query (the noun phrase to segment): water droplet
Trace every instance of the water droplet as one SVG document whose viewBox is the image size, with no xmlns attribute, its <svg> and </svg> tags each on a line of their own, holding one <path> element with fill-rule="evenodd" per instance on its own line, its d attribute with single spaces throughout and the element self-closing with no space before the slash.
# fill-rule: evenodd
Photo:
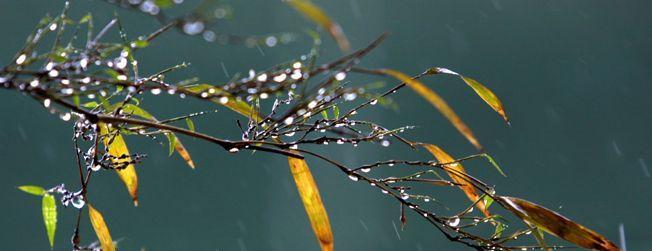
<svg viewBox="0 0 652 251">
<path fill-rule="evenodd" d="M 120 57 L 116 59 L 114 63 L 115 67 L 119 69 L 124 69 L 127 65 L 128 62 L 126 58 L 124 57 Z"/>
<path fill-rule="evenodd" d="M 339 138 L 336 142 L 336 143 L 342 145 L 340 144 L 344 144 L 344 141 L 340 139 Z"/>
<path fill-rule="evenodd" d="M 452 217 L 454 218 L 449 219 L 447 223 L 448 225 L 452 227 L 456 227 L 458 226 L 460 222 L 460 218 L 456 217 Z"/>
<path fill-rule="evenodd" d="M 159 95 L 161 93 L 161 89 L 157 88 L 155 88 L 151 90 L 151 93 L 154 95 Z"/>
<path fill-rule="evenodd" d="M 20 65 L 24 63 L 26 61 L 27 57 L 25 54 L 21 54 L 16 60 L 16 64 Z"/>
<path fill-rule="evenodd" d="M 226 104 L 229 100 L 229 98 L 225 96 L 224 96 L 220 98 L 219 101 L 221 104 Z"/>
<path fill-rule="evenodd" d="M 410 194 L 404 193 L 401 194 L 401 199 L 405 200 L 409 199 L 410 196 L 408 195 Z"/>
<path fill-rule="evenodd" d="M 207 98 L 209 94 L 207 92 L 203 92 L 199 94 L 201 95 L 200 96 L 203 98 Z"/>
<path fill-rule="evenodd" d="M 262 93 L 258 96 L 262 99 L 266 99 L 270 96 L 266 93 Z"/>
<path fill-rule="evenodd" d="M 335 75 L 335 78 L 337 81 L 341 81 L 345 79 L 346 77 L 346 73 L 344 72 L 340 72 Z"/>
<path fill-rule="evenodd" d="M 72 115 L 69 113 L 65 113 L 61 115 L 60 114 L 60 118 L 64 121 L 69 121 L 71 119 Z"/>
<path fill-rule="evenodd" d="M 80 194 L 75 196 L 71 199 L 71 203 L 75 208 L 80 209 L 84 207 L 85 203 L 84 198 L 83 200 L 83 195 Z"/>
<path fill-rule="evenodd" d="M 57 29 L 57 23 L 52 23 L 49 27 L 50 30 L 53 31 Z"/>
<path fill-rule="evenodd" d="M 265 39 L 265 44 L 269 47 L 274 47 L 277 43 L 278 42 L 277 38 L 273 36 L 270 36 Z"/>
<path fill-rule="evenodd" d="M 375 105 L 379 102 L 377 101 L 379 100 L 375 99 L 373 100 L 368 104 L 373 105 Z"/>
<path fill-rule="evenodd" d="M 43 102 L 44 107 L 49 108 L 51 104 L 51 100 L 49 99 L 45 99 Z"/>
<path fill-rule="evenodd" d="M 204 31 L 202 35 L 203 38 L 208 42 L 214 42 L 216 40 L 216 36 L 215 32 L 211 31 Z"/>
<path fill-rule="evenodd" d="M 392 166 L 396 165 L 393 163 L 389 163 L 388 166 L 392 167 Z"/>
<path fill-rule="evenodd" d="M 48 76 L 52 77 L 56 77 L 60 74 L 59 73 L 58 71 L 53 69 L 54 70 L 50 70 L 48 73 Z"/>
<path fill-rule="evenodd" d="M 239 148 L 234 147 L 230 149 L 229 148 L 229 152 L 233 153 L 237 153 L 239 150 Z"/>
<path fill-rule="evenodd" d="M 285 79 L 286 81 L 287 75 L 283 73 L 279 75 L 278 75 L 273 78 L 274 81 L 279 82 L 283 82 Z"/>
<path fill-rule="evenodd" d="M 294 150 L 298 149 L 298 145 L 294 144 L 295 145 L 291 145 L 289 148 Z"/>
<path fill-rule="evenodd" d="M 287 117 L 284 121 L 285 124 L 288 125 L 292 124 L 294 122 L 294 118 L 292 117 Z"/>
<path fill-rule="evenodd" d="M 183 25 L 183 30 L 186 34 L 191 35 L 195 35 L 199 34 L 203 32 L 205 27 L 204 23 L 200 21 L 196 21 L 192 22 L 188 22 Z"/>
<path fill-rule="evenodd" d="M 259 75 L 256 79 L 258 80 L 256 81 L 262 82 L 266 82 L 267 80 L 267 74 L 263 74 Z"/>
<path fill-rule="evenodd" d="M 101 165 L 91 165 L 90 169 L 93 171 L 97 171 L 101 169 Z"/>
<path fill-rule="evenodd" d="M 387 147 L 390 146 L 390 141 L 386 140 L 383 140 L 381 143 L 381 144 L 383 147 Z"/>
<path fill-rule="evenodd" d="M 430 202 L 430 198 L 426 197 L 425 199 L 424 197 L 424 202 Z"/>
<path fill-rule="evenodd" d="M 293 132 L 289 132 L 285 134 L 285 136 L 290 137 L 291 137 L 295 135 L 295 131 L 291 131 Z"/>
<path fill-rule="evenodd" d="M 298 69 L 302 67 L 302 63 L 297 61 L 298 62 L 296 62 L 293 64 L 293 68 Z"/>
<path fill-rule="evenodd" d="M 367 173 L 371 171 L 371 168 L 364 168 L 360 169 L 362 172 Z"/>
<path fill-rule="evenodd" d="M 358 177 L 354 175 L 349 175 L 348 177 L 353 181 L 358 181 Z"/>
</svg>

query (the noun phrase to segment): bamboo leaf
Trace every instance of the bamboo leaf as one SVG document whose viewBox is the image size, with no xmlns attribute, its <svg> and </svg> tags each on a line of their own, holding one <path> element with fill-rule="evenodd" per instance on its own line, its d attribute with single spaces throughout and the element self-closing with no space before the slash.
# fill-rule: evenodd
<svg viewBox="0 0 652 251">
<path fill-rule="evenodd" d="M 288 160 L 292 174 L 313 230 L 320 244 L 322 251 L 333 251 L 333 236 L 330 225 L 328 216 L 320 197 L 319 190 L 314 180 L 307 164 L 304 159 L 288 158 Z"/>
<path fill-rule="evenodd" d="M 309 19 L 326 29 L 329 33 L 335 40 L 342 51 L 346 51 L 350 50 L 350 44 L 343 31 L 340 25 L 334 21 L 331 20 L 319 7 L 314 4 L 309 0 L 289 0 L 286 2 Z"/>
<path fill-rule="evenodd" d="M 114 160 L 115 163 L 122 162 L 130 162 L 131 160 L 129 151 L 125 142 L 122 136 L 119 132 L 114 132 L 114 130 L 109 130 L 108 126 L 103 123 L 99 123 L 100 132 L 102 135 L 106 135 L 103 140 L 104 145 L 109 147 L 109 154 L 116 156 L 127 156 L 119 160 Z M 120 170 L 116 170 L 118 175 L 125 185 L 129 193 L 133 200 L 135 206 L 139 205 L 138 204 L 138 197 L 137 193 L 138 187 L 138 179 L 137 174 L 135 168 L 133 164 L 129 164 L 126 168 Z"/>
<path fill-rule="evenodd" d="M 56 202 L 54 196 L 48 194 L 44 194 L 42 200 L 42 210 L 43 218 L 49 242 L 51 248 L 53 248 L 57 224 L 57 211 Z"/>
<path fill-rule="evenodd" d="M 481 98 L 495 111 L 509 124 L 509 120 L 507 116 L 503 105 L 499 98 L 488 88 L 474 79 L 458 74 L 458 73 L 445 68 L 433 68 L 428 70 L 428 73 L 433 74 L 441 73 L 453 75 L 460 77 L 465 83 L 475 91 L 477 95 Z"/>
<path fill-rule="evenodd" d="M 482 147 L 470 129 L 443 99 L 435 92 L 419 81 L 415 80 L 401 72 L 389 69 L 382 70 L 382 72 L 404 82 L 418 94 L 420 95 L 428 101 L 447 118 L 460 133 L 467 138 L 470 143 L 474 145 L 477 149 L 482 151 Z"/>
<path fill-rule="evenodd" d="M 187 118 L 185 119 L 188 129 L 189 130 L 193 132 L 195 132 L 195 127 L 194 122 L 189 118 Z"/>
<path fill-rule="evenodd" d="M 541 206 L 528 201 L 512 197 L 500 196 L 499 199 L 511 211 L 517 216 L 528 223 L 536 225 L 539 228 L 551 234 L 587 249 L 598 250 L 613 251 L 620 250 L 616 245 L 601 235 L 553 211 Z"/>
<path fill-rule="evenodd" d="M 103 251 L 115 251 L 115 247 L 111 236 L 109 230 L 101 213 L 94 208 L 90 204 L 88 205 L 89 211 L 89 215 L 91 223 L 102 248 Z"/>
<path fill-rule="evenodd" d="M 451 163 L 443 166 L 443 168 L 455 183 L 460 184 L 458 187 L 465 193 L 469 200 L 475 203 L 477 200 L 476 207 L 482 211 L 485 216 L 489 217 L 491 215 L 487 209 L 483 200 L 479 200 L 480 198 L 473 185 L 466 176 L 466 172 L 463 166 L 459 163 L 455 162 L 456 160 L 442 149 L 435 145 L 429 144 L 423 144 L 423 147 L 427 149 L 437 160 L 440 163 Z"/>
<path fill-rule="evenodd" d="M 18 189 L 29 194 L 35 195 L 38 196 L 43 196 L 46 192 L 47 191 L 43 188 L 38 186 L 27 185 L 23 185 L 25 186 L 19 186 Z"/>
</svg>

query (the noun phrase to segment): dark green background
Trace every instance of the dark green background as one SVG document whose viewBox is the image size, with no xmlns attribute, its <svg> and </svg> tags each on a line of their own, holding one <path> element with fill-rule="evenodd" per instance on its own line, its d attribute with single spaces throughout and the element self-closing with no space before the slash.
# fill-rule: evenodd
<svg viewBox="0 0 652 251">
<path fill-rule="evenodd" d="M 466 74 L 488 85 L 503 99 L 514 126 L 507 128 L 494 113 L 461 82 L 451 77 L 430 78 L 424 81 L 445 96 L 510 176 L 504 179 L 482 161 L 468 162 L 468 171 L 496 185 L 498 192 L 532 200 L 559 211 L 618 242 L 618 225 L 624 223 L 629 250 L 645 250 L 652 246 L 650 222 L 652 180 L 643 170 L 645 163 L 652 164 L 652 101 L 649 97 L 652 60 L 652 1 L 553 1 L 545 0 L 439 1 L 343 0 L 316 2 L 341 23 L 354 46 L 361 47 L 383 31 L 391 31 L 391 37 L 362 63 L 368 67 L 390 67 L 414 74 L 432 66 L 444 66 Z M 133 208 L 122 185 L 114 175 L 97 175 L 91 195 L 95 206 L 104 213 L 115 239 L 119 239 L 123 250 L 318 250 L 284 158 L 260 153 L 230 155 L 207 143 L 185 139 L 185 143 L 193 155 L 199 169 L 192 171 L 176 155 L 168 159 L 166 147 L 151 141 L 127 138 L 133 152 L 146 152 L 151 156 L 139 167 L 141 207 Z M 34 184 L 50 187 L 63 182 L 74 188 L 77 183 L 69 125 L 44 111 L 41 105 L 15 92 L 0 91 L 0 245 L 2 250 L 48 250 L 38 199 L 15 190 L 17 185 Z M 409 226 L 397 238 L 392 222 L 398 224 L 398 204 L 365 185 L 352 182 L 334 168 L 316 160 L 310 162 L 332 222 L 337 250 L 464 250 L 460 245 L 450 243 L 416 216 L 409 214 Z M 171 32 L 137 55 L 143 71 L 151 72 L 186 60 L 193 66 L 174 77 L 196 76 L 216 84 L 229 80 L 220 67 L 222 62 L 231 73 L 266 68 L 309 51 L 309 38 L 286 46 L 264 49 L 265 57 L 258 50 L 235 46 L 220 46 Z M 363 112 L 360 116 L 389 126 L 416 125 L 417 129 L 406 134 L 410 138 L 436 143 L 458 156 L 474 153 L 473 148 L 428 104 L 407 89 L 394 97 L 400 106 L 399 112 L 380 108 Z M 280 1 L 229 1 L 235 9 L 235 20 L 218 25 L 218 30 L 238 34 L 260 34 L 285 31 L 298 32 L 312 25 Z M 28 0 L 14 1 L 4 0 L 0 2 L 1 31 L 0 63 L 7 64 L 31 30 L 44 13 L 59 13 L 63 1 Z M 368 146 L 352 151 L 351 146 L 331 146 L 326 153 L 351 166 L 382 158 L 428 158 L 425 152 L 413 153 L 397 144 L 391 151 Z M 198 102 L 175 103 L 176 98 L 145 98 L 146 107 L 162 117 L 218 107 Z M 238 139 L 234 113 L 223 111 L 196 121 L 198 129 L 227 138 Z M 92 10 L 98 25 L 109 20 L 117 8 L 98 1 L 72 1 L 72 16 L 77 18 Z M 154 20 L 142 14 L 118 10 L 131 37 L 149 32 L 159 27 Z M 75 210 L 61 208 L 56 250 L 68 250 Z M 440 200 L 464 202 L 460 191 L 433 188 Z M 324 60 L 341 55 L 331 40 L 325 36 Z M 86 223 L 83 238 L 93 238 Z"/>
</svg>

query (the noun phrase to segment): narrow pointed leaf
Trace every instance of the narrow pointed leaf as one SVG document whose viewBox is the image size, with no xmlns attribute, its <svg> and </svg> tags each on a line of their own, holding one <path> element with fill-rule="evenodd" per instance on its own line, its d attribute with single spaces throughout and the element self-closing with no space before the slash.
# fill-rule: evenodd
<svg viewBox="0 0 652 251">
<path fill-rule="evenodd" d="M 192 169 L 195 169 L 195 164 L 186 148 L 184 146 L 178 138 L 178 137 L 175 136 L 174 138 L 175 142 L 174 144 L 174 148 L 176 151 L 186 162 Z"/>
<path fill-rule="evenodd" d="M 314 4 L 309 0 L 288 0 L 287 3 L 289 4 L 299 12 L 328 31 L 331 36 L 335 39 L 338 45 L 342 51 L 346 51 L 350 50 L 350 44 L 343 31 L 340 25 L 334 21 L 329 18 L 319 7 Z"/>
<path fill-rule="evenodd" d="M 18 189 L 24 192 L 34 195 L 39 196 L 43 196 L 46 192 L 47 191 L 43 188 L 38 186 L 26 185 L 24 186 L 19 186 Z"/>
<path fill-rule="evenodd" d="M 114 133 L 110 131 L 106 124 L 100 123 L 99 126 L 101 135 L 110 135 L 103 138 L 104 145 L 109 147 L 109 154 L 116 156 L 129 156 L 130 154 L 126 144 L 123 138 L 119 133 L 113 137 Z M 136 206 L 138 205 L 138 179 L 137 174 L 135 168 L 133 164 L 129 164 L 126 168 L 120 170 L 116 170 L 119 177 L 125 185 Z M 120 160 L 120 162 L 131 161 L 131 157 L 127 157 Z M 119 160 L 113 160 L 117 162 Z"/>
<path fill-rule="evenodd" d="M 460 75 L 461 79 L 469 86 L 494 110 L 505 120 L 505 122 L 509 123 L 509 120 L 507 116 L 502 103 L 498 97 L 489 89 L 480 83 L 475 80 L 471 78 Z"/>
<path fill-rule="evenodd" d="M 507 208 L 520 218 L 529 223 L 535 225 L 539 228 L 551 234 L 575 244 L 581 247 L 594 250 L 598 250 L 613 251 L 620 250 L 615 244 L 607 239 L 603 236 L 553 211 L 541 206 L 528 201 L 512 197 L 501 196 L 499 198 Z"/>
<path fill-rule="evenodd" d="M 88 205 L 89 211 L 89 215 L 92 226 L 94 230 L 99 241 L 103 251 L 115 251 L 115 247 L 111 236 L 109 230 L 101 213 L 94 208 L 90 204 Z"/>
<path fill-rule="evenodd" d="M 424 148 L 425 148 L 436 158 L 439 163 L 453 163 L 444 165 L 443 168 L 455 183 L 460 184 L 459 188 L 466 194 L 470 201 L 475 202 L 477 201 L 476 206 L 478 209 L 482 211 L 484 215 L 488 217 L 491 215 L 487 209 L 483 200 L 479 200 L 480 198 L 473 184 L 463 175 L 466 175 L 466 172 L 463 166 L 459 163 L 454 163 L 456 160 L 442 149 L 435 145 L 429 144 L 423 144 Z"/>
<path fill-rule="evenodd" d="M 440 73 L 454 75 L 459 77 L 470 87 L 474 90 L 479 97 L 480 97 L 494 110 L 509 124 L 509 120 L 507 116 L 502 103 L 498 97 L 488 88 L 474 79 L 461 75 L 458 73 L 445 68 L 436 67 L 428 70 L 428 74 L 436 74 Z"/>
<path fill-rule="evenodd" d="M 461 134 L 472 144 L 479 150 L 483 148 L 473 134 L 471 130 L 442 98 L 435 92 L 419 81 L 415 80 L 403 73 L 389 69 L 384 69 L 382 72 L 404 82 L 418 94 L 425 98 L 429 102 L 446 117 Z"/>
<path fill-rule="evenodd" d="M 185 120 L 188 128 L 188 130 L 195 132 L 195 127 L 194 123 L 190 118 L 186 118 Z"/>
<path fill-rule="evenodd" d="M 54 196 L 48 194 L 44 194 L 42 201 L 42 210 L 43 218 L 49 242 L 51 249 L 54 245 L 54 241 L 57 225 L 57 211 L 56 202 Z"/>
<path fill-rule="evenodd" d="M 321 199 L 318 188 L 314 180 L 307 164 L 303 159 L 288 158 L 288 160 L 292 174 L 313 230 L 320 244 L 322 251 L 333 251 L 333 237 L 328 216 Z"/>
</svg>

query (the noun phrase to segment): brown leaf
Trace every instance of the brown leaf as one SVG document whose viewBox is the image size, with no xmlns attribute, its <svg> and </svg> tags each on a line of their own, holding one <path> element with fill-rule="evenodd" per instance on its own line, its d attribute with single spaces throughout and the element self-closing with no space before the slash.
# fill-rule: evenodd
<svg viewBox="0 0 652 251">
<path fill-rule="evenodd" d="M 539 228 L 547 232 L 584 248 L 595 250 L 615 251 L 620 250 L 616 245 L 601 235 L 553 211 L 541 206 L 528 201 L 512 197 L 501 196 L 497 198 L 511 211 L 520 218 L 529 223 L 535 225 Z"/>
<path fill-rule="evenodd" d="M 488 217 L 491 215 L 486 208 L 484 202 L 480 198 L 475 188 L 471 182 L 465 177 L 466 173 L 465 169 L 461 164 L 456 162 L 456 159 L 451 156 L 443 150 L 436 145 L 428 144 L 422 144 L 424 148 L 426 148 L 436 158 L 439 163 L 451 163 L 443 166 L 443 168 L 455 183 L 459 184 L 458 187 L 465 193 L 469 200 L 473 202 L 477 202 L 476 207 L 483 212 L 484 215 Z"/>
<path fill-rule="evenodd" d="M 94 208 L 88 203 L 90 221 L 101 245 L 103 251 L 115 251 L 115 247 L 111 236 L 108 228 L 101 213 Z"/>
<path fill-rule="evenodd" d="M 350 51 L 350 44 L 343 31 L 340 25 L 334 21 L 331 20 L 319 7 L 314 4 L 309 0 L 288 0 L 287 3 L 294 7 L 297 11 L 301 13 L 314 22 L 325 28 L 329 33 L 336 41 L 338 45 L 342 51 Z"/>
<path fill-rule="evenodd" d="M 289 157 L 288 160 L 292 174 L 309 219 L 313 230 L 320 244 L 322 251 L 332 251 L 334 242 L 328 216 L 320 197 L 319 191 L 305 160 L 293 158 Z"/>
<path fill-rule="evenodd" d="M 103 138 L 103 143 L 109 147 L 109 154 L 113 156 L 127 156 L 119 160 L 114 159 L 113 161 L 117 163 L 124 162 L 130 162 L 131 160 L 129 151 L 125 142 L 121 134 L 109 129 L 105 123 L 99 123 L 100 133 L 102 135 L 108 135 Z M 133 200 L 135 206 L 138 206 L 138 179 L 134 164 L 129 164 L 127 167 L 116 171 L 118 175 L 125 185 L 129 193 Z"/>
<path fill-rule="evenodd" d="M 477 149 L 482 151 L 482 147 L 470 129 L 443 99 L 435 92 L 419 81 L 415 80 L 403 73 L 389 69 L 382 70 L 382 72 L 395 78 L 405 83 L 417 93 L 428 101 L 447 118 L 460 133 L 465 136 L 470 143 L 474 145 Z"/>
<path fill-rule="evenodd" d="M 175 137 L 176 142 L 174 145 L 174 147 L 176 151 L 186 162 L 192 169 L 195 169 L 195 165 L 189 153 L 178 138 L 179 137 Z"/>
</svg>

